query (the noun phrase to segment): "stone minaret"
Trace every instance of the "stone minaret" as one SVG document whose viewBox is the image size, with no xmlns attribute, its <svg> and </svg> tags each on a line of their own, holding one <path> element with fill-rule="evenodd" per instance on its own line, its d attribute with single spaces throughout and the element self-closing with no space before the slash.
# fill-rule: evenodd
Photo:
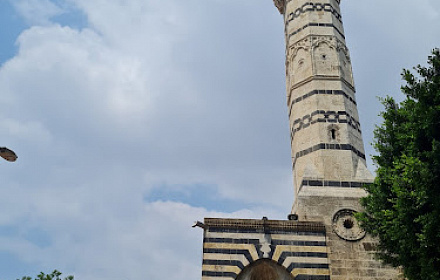
<svg viewBox="0 0 440 280">
<path fill-rule="evenodd" d="M 354 212 L 362 210 L 358 199 L 366 194 L 361 185 L 371 182 L 373 178 L 366 166 L 364 149 L 358 115 L 350 57 L 346 46 L 339 4 L 341 0 L 273 0 L 283 16 L 285 24 L 286 45 L 286 68 L 287 102 L 289 110 L 295 194 L 295 202 L 288 220 L 252 219 L 231 219 L 205 218 L 204 223 L 196 222 L 194 226 L 204 228 L 202 280 L 396 280 L 400 277 L 395 269 L 385 267 L 373 258 L 375 241 L 362 230 L 354 217 Z"/>
<path fill-rule="evenodd" d="M 338 0 L 274 0 L 275 4 L 284 18 L 286 42 L 286 75 L 287 101 L 290 123 L 291 141 L 295 194 L 295 201 L 292 212 L 299 215 L 299 219 L 322 220 L 329 211 L 329 206 L 336 203 L 338 207 L 358 208 L 358 199 L 366 194 L 360 186 L 374 179 L 367 169 L 363 142 L 357 108 L 350 56 L 346 45 L 340 9 Z"/>
</svg>

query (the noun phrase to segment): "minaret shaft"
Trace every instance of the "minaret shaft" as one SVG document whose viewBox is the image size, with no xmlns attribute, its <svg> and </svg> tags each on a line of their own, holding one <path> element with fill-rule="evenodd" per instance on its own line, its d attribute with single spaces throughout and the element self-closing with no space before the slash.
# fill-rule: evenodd
<svg viewBox="0 0 440 280">
<path fill-rule="evenodd" d="M 302 196 L 336 196 L 340 195 L 358 197 L 364 194 L 360 188 L 363 183 L 371 181 L 372 177 L 366 168 L 366 159 L 357 108 L 350 56 L 346 46 L 341 14 L 338 0 L 275 0 L 276 5 L 284 16 L 286 43 L 286 76 L 287 102 L 289 113 L 294 181 L 296 200 L 293 211 L 306 211 L 300 200 Z"/>
</svg>

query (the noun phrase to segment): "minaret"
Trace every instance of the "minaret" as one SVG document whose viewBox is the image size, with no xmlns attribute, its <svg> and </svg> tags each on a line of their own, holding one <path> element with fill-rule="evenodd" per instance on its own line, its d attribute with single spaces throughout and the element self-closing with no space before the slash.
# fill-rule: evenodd
<svg viewBox="0 0 440 280">
<path fill-rule="evenodd" d="M 357 108 L 350 56 L 346 45 L 339 0 L 274 0 L 276 6 L 284 17 L 286 45 L 286 76 L 287 102 L 290 124 L 291 142 L 295 195 L 295 202 L 291 213 L 299 214 L 299 219 L 322 220 L 329 209 L 328 205 L 335 204 L 339 207 L 358 208 L 358 199 L 365 195 L 362 185 L 374 179 L 366 167 L 366 158 Z"/>
<path fill-rule="evenodd" d="M 401 279 L 397 271 L 374 259 L 375 240 L 362 230 L 354 217 L 354 212 L 362 210 L 358 200 L 367 193 L 361 187 L 374 179 L 366 167 L 365 155 L 358 115 L 350 57 L 346 46 L 339 4 L 341 0 L 273 0 L 283 16 L 285 24 L 286 46 L 286 80 L 291 136 L 295 198 L 293 209 L 287 220 L 245 219 L 204 218 L 204 222 L 196 222 L 193 226 L 203 228 L 203 251 L 202 280 L 392 280 Z"/>
</svg>

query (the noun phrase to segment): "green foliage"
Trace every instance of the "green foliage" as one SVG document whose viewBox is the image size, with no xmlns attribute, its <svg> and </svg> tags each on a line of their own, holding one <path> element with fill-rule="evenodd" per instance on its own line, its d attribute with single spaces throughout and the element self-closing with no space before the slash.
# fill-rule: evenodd
<svg viewBox="0 0 440 280">
<path fill-rule="evenodd" d="M 382 100 L 386 110 L 382 112 L 383 122 L 381 126 L 376 127 L 374 147 L 378 153 L 374 158 L 377 169 L 377 176 L 373 184 L 365 187 L 369 195 L 360 201 L 365 208 L 365 213 L 359 213 L 358 218 L 367 232 L 378 238 L 378 257 L 387 263 L 397 267 L 402 267 L 408 280 L 440 280 L 440 49 L 434 49 L 428 60 L 429 67 L 418 66 L 413 69 L 418 73 L 417 77 L 408 70 L 403 71 L 402 76 L 406 83 L 401 89 L 406 96 L 405 100 L 398 105 L 392 97 Z"/>
<path fill-rule="evenodd" d="M 55 269 L 52 273 L 48 274 L 42 272 L 33 280 L 74 280 L 74 277 L 72 276 L 68 276 L 62 279 L 61 277 L 62 273 L 56 270 Z M 32 280 L 32 278 L 27 276 L 23 277 L 22 276 L 21 280 Z M 21 279 L 16 279 L 19 280 Z"/>
</svg>

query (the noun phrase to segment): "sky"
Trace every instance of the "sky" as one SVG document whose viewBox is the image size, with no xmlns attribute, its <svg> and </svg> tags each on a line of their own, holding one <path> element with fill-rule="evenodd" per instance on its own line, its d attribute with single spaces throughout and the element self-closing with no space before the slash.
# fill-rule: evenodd
<svg viewBox="0 0 440 280">
<path fill-rule="evenodd" d="M 289 133 L 284 76 L 284 39 L 282 18 L 270 0 L 0 0 L 0 145 L 13 149 L 19 157 L 15 164 L 0 160 L 0 280 L 11 280 L 57 269 L 78 279 L 111 280 L 153 280 L 167 278 L 178 280 L 201 279 L 202 249 L 202 229 L 190 227 L 194 221 L 209 217 L 226 217 L 284 219 L 291 210 L 293 195 Z M 382 108 L 378 98 L 390 95 L 401 101 L 401 70 L 425 63 L 432 48 L 440 46 L 440 2 L 436 0 L 350 0 L 341 4 L 347 43 L 351 53 L 361 123 L 367 156 L 374 153 L 371 144 L 375 125 L 380 123 L 379 113 Z M 374 172 L 372 161 L 368 159 L 369 169 Z"/>
</svg>

